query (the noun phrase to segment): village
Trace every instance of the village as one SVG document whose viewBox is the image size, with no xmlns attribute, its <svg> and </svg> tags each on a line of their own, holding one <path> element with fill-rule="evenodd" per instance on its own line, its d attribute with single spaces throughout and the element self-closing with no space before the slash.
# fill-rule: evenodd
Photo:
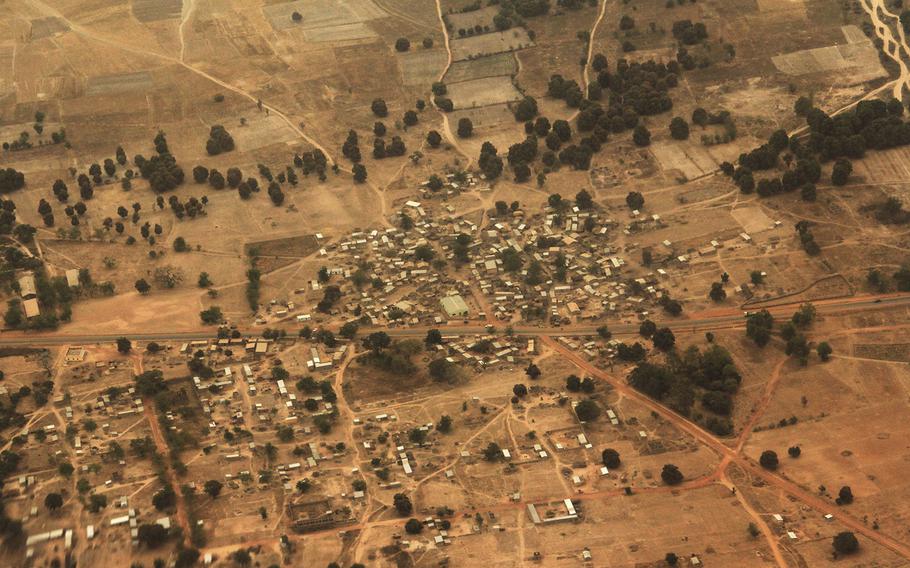
<svg viewBox="0 0 910 568">
<path fill-rule="evenodd" d="M 601 567 L 896 568 L 910 565 L 906 439 L 910 436 L 910 243 L 907 181 L 910 156 L 910 6 L 897 0 L 623 0 L 9 0 L 0 15 L 0 234 L 0 568 L 279 568 Z"/>
</svg>

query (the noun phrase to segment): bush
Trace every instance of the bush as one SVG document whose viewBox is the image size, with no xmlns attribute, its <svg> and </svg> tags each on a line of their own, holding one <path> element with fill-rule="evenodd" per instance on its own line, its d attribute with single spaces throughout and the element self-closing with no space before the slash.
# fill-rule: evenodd
<svg viewBox="0 0 910 568">
<path fill-rule="evenodd" d="M 859 543 L 853 532 L 845 531 L 837 534 L 833 539 L 832 545 L 836 553 L 840 555 L 843 555 L 855 553 L 859 547 Z"/>
<path fill-rule="evenodd" d="M 676 485 L 682 482 L 685 478 L 678 468 L 678 467 L 672 464 L 664 464 L 661 474 L 661 478 L 666 485 Z"/>
<path fill-rule="evenodd" d="M 601 410 L 598 404 L 594 400 L 586 399 L 580 402 L 579 402 L 575 409 L 576 414 L 581 421 L 588 422 L 596 420 L 601 415 Z"/>
<path fill-rule="evenodd" d="M 778 456 L 775 451 L 769 450 L 765 450 L 761 455 L 759 461 L 760 465 L 764 468 L 770 470 L 776 470 L 779 464 Z"/>
<path fill-rule="evenodd" d="M 610 469 L 614 469 L 618 468 L 621 464 L 620 455 L 615 449 L 609 448 L 605 448 L 602 453 L 602 459 L 604 466 Z"/>
</svg>

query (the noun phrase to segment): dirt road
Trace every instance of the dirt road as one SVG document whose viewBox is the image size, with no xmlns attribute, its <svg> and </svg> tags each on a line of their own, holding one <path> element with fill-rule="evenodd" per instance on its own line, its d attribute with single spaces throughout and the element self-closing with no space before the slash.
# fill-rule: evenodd
<svg viewBox="0 0 910 568">
<path fill-rule="evenodd" d="M 176 513 L 177 521 L 183 532 L 185 546 L 191 546 L 191 530 L 186 505 L 176 474 L 171 466 L 169 459 L 170 453 L 170 448 L 161 430 L 161 426 L 158 420 L 155 403 L 152 397 L 146 396 L 142 398 L 144 411 L 156 449 L 161 458 L 166 477 L 176 495 Z M 142 355 L 134 355 L 134 369 L 137 376 L 143 373 Z"/>
<path fill-rule="evenodd" d="M 566 359 L 593 377 L 610 383 L 619 393 L 639 403 L 658 414 L 681 431 L 689 435 L 716 452 L 730 463 L 735 463 L 751 475 L 778 489 L 785 494 L 811 508 L 821 515 L 830 514 L 843 525 L 853 531 L 888 549 L 906 559 L 910 560 L 910 546 L 871 528 L 860 520 L 846 513 L 840 507 L 804 490 L 794 483 L 774 473 L 763 468 L 693 422 L 644 395 L 629 386 L 625 381 L 604 372 L 549 337 L 544 337 L 543 342 L 549 345 Z"/>
</svg>

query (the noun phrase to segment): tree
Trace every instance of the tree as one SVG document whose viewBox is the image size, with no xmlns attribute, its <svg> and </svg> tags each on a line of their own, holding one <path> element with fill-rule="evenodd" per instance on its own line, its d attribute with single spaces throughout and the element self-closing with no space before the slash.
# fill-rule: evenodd
<svg viewBox="0 0 910 568">
<path fill-rule="evenodd" d="M 175 563 L 175 568 L 190 568 L 196 564 L 200 555 L 199 549 L 191 548 L 182 548 L 178 551 Z"/>
<path fill-rule="evenodd" d="M 218 497 L 223 487 L 223 485 L 220 481 L 212 479 L 205 482 L 204 487 L 204 491 L 212 497 L 213 499 Z"/>
<path fill-rule="evenodd" d="M 800 189 L 800 196 L 802 200 L 808 202 L 812 202 L 816 201 L 817 197 L 817 192 L 815 184 L 811 183 L 807 183 Z"/>
<path fill-rule="evenodd" d="M 633 141 L 636 145 L 641 147 L 645 147 L 650 145 L 650 139 L 651 135 L 649 130 L 645 126 L 641 125 L 637 125 L 633 131 Z"/>
<path fill-rule="evenodd" d="M 473 125 L 471 119 L 466 117 L 461 117 L 458 122 L 457 133 L 460 138 L 467 138 L 471 136 L 473 132 Z"/>
<path fill-rule="evenodd" d="M 398 493 L 393 496 L 393 503 L 396 510 L 400 516 L 406 516 L 410 515 L 413 509 L 413 506 L 409 497 L 406 494 Z"/>
<path fill-rule="evenodd" d="M 795 113 L 799 116 L 806 116 L 812 110 L 813 106 L 811 99 L 805 96 L 800 96 L 796 101 L 794 105 L 794 109 Z"/>
<path fill-rule="evenodd" d="M 836 501 L 837 505 L 848 505 L 852 503 L 854 499 L 851 488 L 848 486 L 842 486 L 838 494 Z"/>
<path fill-rule="evenodd" d="M 378 117 L 382 118 L 388 116 L 388 109 L 386 104 L 383 99 L 374 99 L 371 104 L 371 109 L 374 114 Z"/>
<path fill-rule="evenodd" d="M 74 467 L 71 463 L 67 462 L 63 462 L 58 465 L 58 472 L 63 476 L 67 478 L 71 476 L 74 471 Z"/>
<path fill-rule="evenodd" d="M 485 448 L 483 452 L 485 460 L 491 462 L 498 461 L 504 457 L 501 450 L 500 446 L 496 443 L 491 441 Z"/>
<path fill-rule="evenodd" d="M 607 325 L 602 325 L 597 328 L 597 332 L 599 337 L 605 341 L 609 341 L 612 337 L 612 333 L 609 329 Z"/>
<path fill-rule="evenodd" d="M 645 200 L 642 194 L 636 191 L 632 191 L 627 194 L 626 199 L 627 206 L 632 210 L 640 210 L 644 206 Z"/>
<path fill-rule="evenodd" d="M 803 303 L 800 307 L 793 315 L 791 319 L 792 323 L 797 327 L 803 329 L 807 328 L 814 322 L 816 315 L 816 308 L 810 303 Z"/>
<path fill-rule="evenodd" d="M 688 139 L 690 133 L 688 124 L 686 122 L 682 117 L 675 117 L 670 121 L 669 130 L 672 137 L 677 140 L 684 140 Z"/>
<path fill-rule="evenodd" d="M 162 545 L 167 540 L 168 534 L 167 529 L 156 523 L 140 525 L 138 529 L 138 538 L 139 542 L 145 545 L 149 548 L 156 548 Z"/>
<path fill-rule="evenodd" d="M 177 497 L 175 492 L 169 484 L 153 495 L 152 502 L 153 505 L 157 510 L 162 511 L 171 508 L 175 506 Z"/>
<path fill-rule="evenodd" d="M 652 338 L 654 334 L 657 330 L 657 326 L 652 320 L 646 319 L 640 324 L 639 329 L 639 334 L 643 337 L 648 338 Z"/>
<path fill-rule="evenodd" d="M 726 299 L 727 295 L 722 282 L 714 282 L 711 286 L 709 293 L 709 297 L 715 302 L 721 302 Z"/>
<path fill-rule="evenodd" d="M 788 448 L 788 455 L 792 458 L 798 458 L 801 454 L 801 448 L 798 446 L 792 446 Z"/>
<path fill-rule="evenodd" d="M 770 450 L 766 450 L 762 452 L 759 461 L 760 465 L 766 469 L 771 470 L 776 470 L 779 464 L 778 456 L 775 451 Z"/>
<path fill-rule="evenodd" d="M 541 374 L 541 372 L 537 365 L 531 362 L 527 368 L 526 367 L 526 372 L 527 376 L 533 380 L 536 380 Z"/>
<path fill-rule="evenodd" d="M 428 132 L 426 139 L 428 144 L 433 148 L 438 148 L 442 142 L 442 138 L 440 134 L 436 130 L 432 130 Z"/>
<path fill-rule="evenodd" d="M 177 236 L 172 245 L 175 252 L 186 252 L 190 250 L 188 245 L 183 237 Z"/>
<path fill-rule="evenodd" d="M 351 321 L 343 324 L 339 331 L 339 335 L 347 339 L 352 339 L 356 334 L 358 330 L 359 326 L 357 322 Z"/>
<path fill-rule="evenodd" d="M 770 341 L 771 335 L 771 331 L 773 324 L 773 316 L 766 310 L 761 310 L 760 312 L 749 314 L 746 319 L 746 335 L 756 343 L 759 347 L 763 347 Z"/>
<path fill-rule="evenodd" d="M 665 327 L 655 331 L 651 339 L 655 347 L 656 348 L 662 351 L 668 351 L 672 350 L 675 344 L 675 337 L 672 331 L 669 328 Z"/>
<path fill-rule="evenodd" d="M 222 322 L 224 318 L 220 307 L 216 306 L 213 306 L 200 312 L 200 318 L 202 322 L 208 325 L 215 325 Z"/>
<path fill-rule="evenodd" d="M 365 166 L 359 163 L 354 165 L 352 169 L 353 178 L 356 183 L 364 183 L 367 179 L 367 171 Z"/>
<path fill-rule="evenodd" d="M 252 558 L 249 550 L 245 548 L 240 549 L 236 550 L 229 555 L 230 559 L 235 563 L 243 567 L 249 566 L 252 562 Z"/>
<path fill-rule="evenodd" d="M 206 272 L 201 272 L 198 279 L 198 287 L 202 288 L 206 288 L 212 286 L 213 282 L 212 282 L 208 273 Z"/>
<path fill-rule="evenodd" d="M 850 175 L 852 172 L 852 165 L 850 161 L 845 158 L 839 158 L 835 163 L 832 172 L 832 176 L 831 180 L 833 185 L 838 186 L 842 186 L 846 184 Z"/>
<path fill-rule="evenodd" d="M 445 433 L 451 432 L 453 421 L 451 417 L 447 415 L 440 416 L 440 418 L 435 428 L 440 432 Z"/>
<path fill-rule="evenodd" d="M 605 466 L 610 469 L 615 469 L 621 466 L 620 454 L 615 449 L 607 448 L 602 451 L 602 461 Z"/>
<path fill-rule="evenodd" d="M 395 47 L 396 51 L 401 52 L 407 52 L 410 48 L 410 41 L 406 38 L 401 37 L 397 39 L 395 43 Z"/>
<path fill-rule="evenodd" d="M 535 117 L 538 113 L 538 107 L 535 99 L 530 96 L 526 96 L 515 106 L 514 113 L 515 119 L 520 122 L 525 122 Z"/>
<path fill-rule="evenodd" d="M 145 396 L 153 396 L 167 388 L 163 378 L 163 373 L 159 370 L 150 370 L 139 375 L 135 378 L 136 388 L 140 395 Z"/>
<path fill-rule="evenodd" d="M 213 125 L 210 129 L 209 138 L 206 143 L 206 150 L 209 155 L 216 155 L 233 150 L 235 146 L 233 138 L 222 125 Z"/>
<path fill-rule="evenodd" d="M 577 205 L 580 209 L 585 210 L 591 209 L 593 206 L 593 199 L 591 195 L 585 190 L 583 189 L 576 194 L 575 199 Z"/>
<path fill-rule="evenodd" d="M 833 537 L 832 544 L 836 554 L 841 555 L 846 555 L 854 553 L 859 549 L 859 543 L 853 532 L 845 531 L 839 533 Z"/>
<path fill-rule="evenodd" d="M 409 110 L 404 113 L 403 118 L 403 123 L 407 126 L 413 126 L 417 124 L 419 120 L 418 116 L 416 112 L 412 110 Z"/>
<path fill-rule="evenodd" d="M 437 381 L 444 381 L 449 382 L 457 378 L 457 365 L 443 358 L 438 358 L 431 361 L 428 366 L 430 377 Z"/>
<path fill-rule="evenodd" d="M 518 397 L 523 397 L 527 395 L 528 391 L 527 387 L 523 384 L 518 383 L 513 386 L 513 394 Z"/>
<path fill-rule="evenodd" d="M 151 289 L 151 287 L 145 279 L 140 279 L 135 282 L 135 287 L 138 292 L 142 295 L 147 295 Z"/>
<path fill-rule="evenodd" d="M 595 420 L 601 415 L 601 409 L 595 401 L 591 399 L 585 399 L 576 405 L 575 410 L 577 417 L 584 422 L 590 422 Z"/>
<path fill-rule="evenodd" d="M 442 333 L 437 329 L 432 329 L 428 331 L 424 342 L 428 345 L 439 345 L 443 343 Z"/>
<path fill-rule="evenodd" d="M 672 464 L 665 464 L 661 472 L 661 478 L 666 485 L 677 485 L 683 481 L 684 477 L 678 468 L 678 467 Z"/>
<path fill-rule="evenodd" d="M 53 512 L 62 507 L 63 505 L 63 500 L 62 496 L 58 493 L 48 493 L 45 498 L 44 503 L 45 507 L 50 511 Z"/>
<path fill-rule="evenodd" d="M 817 353 L 822 362 L 828 361 L 833 350 L 828 342 L 823 341 L 817 345 Z"/>
<path fill-rule="evenodd" d="M 130 352 L 132 347 L 130 340 L 124 337 L 121 337 L 116 340 L 118 352 L 125 354 Z"/>
<path fill-rule="evenodd" d="M 381 353 L 383 349 L 388 348 L 391 344 L 391 339 L 387 333 L 379 331 L 372 333 L 363 340 L 364 346 L 371 350 L 374 353 Z"/>
<path fill-rule="evenodd" d="M 415 518 L 411 518 L 406 522 L 405 527 L 405 531 L 409 534 L 413 534 L 415 535 L 421 533 L 423 529 L 423 524 Z"/>
</svg>

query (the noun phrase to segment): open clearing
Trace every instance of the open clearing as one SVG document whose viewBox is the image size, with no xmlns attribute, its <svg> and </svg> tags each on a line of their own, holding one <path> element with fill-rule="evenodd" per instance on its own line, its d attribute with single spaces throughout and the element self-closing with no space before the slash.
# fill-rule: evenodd
<svg viewBox="0 0 910 568">
<path fill-rule="evenodd" d="M 518 68 L 514 55 L 507 52 L 473 59 L 466 61 L 457 61 L 452 64 L 446 74 L 445 81 L 452 83 L 456 83 L 486 77 L 502 75 L 514 75 Z"/>
<path fill-rule="evenodd" d="M 154 84 L 151 75 L 147 72 L 135 72 L 113 75 L 92 77 L 88 79 L 86 87 L 86 95 L 107 95 L 129 92 L 148 91 Z"/>
<path fill-rule="evenodd" d="M 372 20 L 384 17 L 385 13 L 369 0 L 345 0 L 341 2 L 326 0 L 294 0 L 296 1 L 267 5 L 261 9 L 275 31 L 284 31 L 294 27 L 302 29 L 307 40 L 315 42 L 340 41 L 375 37 L 376 34 L 366 23 Z M 296 22 L 291 18 L 294 12 L 301 14 L 302 18 L 300 22 Z"/>
<path fill-rule="evenodd" d="M 457 83 L 448 84 L 448 95 L 452 100 L 456 109 L 472 108 L 504 103 L 520 100 L 523 95 L 516 89 L 509 76 L 499 76 L 478 79 Z"/>
<path fill-rule="evenodd" d="M 398 55 L 399 64 L 404 85 L 424 86 L 436 81 L 446 64 L 447 60 L 447 55 L 445 51 L 438 49 L 429 50 L 421 49 Z"/>
<path fill-rule="evenodd" d="M 133 14 L 138 21 L 143 22 L 153 22 L 175 18 L 178 18 L 181 14 L 183 0 L 131 0 Z"/>
<path fill-rule="evenodd" d="M 488 33 L 472 37 L 453 39 L 450 43 L 454 61 L 466 60 L 505 52 L 509 52 L 534 46 L 533 42 L 523 28 L 515 28 L 504 31 Z"/>
<path fill-rule="evenodd" d="M 652 151 L 664 169 L 680 171 L 685 178 L 692 179 L 716 169 L 717 165 L 706 152 L 702 151 L 698 148 L 688 144 L 670 141 L 656 144 L 652 147 Z"/>
<path fill-rule="evenodd" d="M 774 226 L 772 219 L 760 207 L 754 206 L 747 206 L 745 207 L 737 207 L 730 213 L 733 217 L 742 227 L 745 233 L 750 235 L 755 234 L 772 229 Z"/>
<path fill-rule="evenodd" d="M 848 43 L 825 47 L 803 50 L 783 55 L 773 56 L 772 60 L 779 70 L 790 75 L 801 75 L 811 73 L 837 71 L 851 71 L 847 76 L 848 84 L 862 83 L 887 75 L 880 63 L 877 52 L 869 39 L 856 26 L 845 26 L 842 30 Z"/>
</svg>

